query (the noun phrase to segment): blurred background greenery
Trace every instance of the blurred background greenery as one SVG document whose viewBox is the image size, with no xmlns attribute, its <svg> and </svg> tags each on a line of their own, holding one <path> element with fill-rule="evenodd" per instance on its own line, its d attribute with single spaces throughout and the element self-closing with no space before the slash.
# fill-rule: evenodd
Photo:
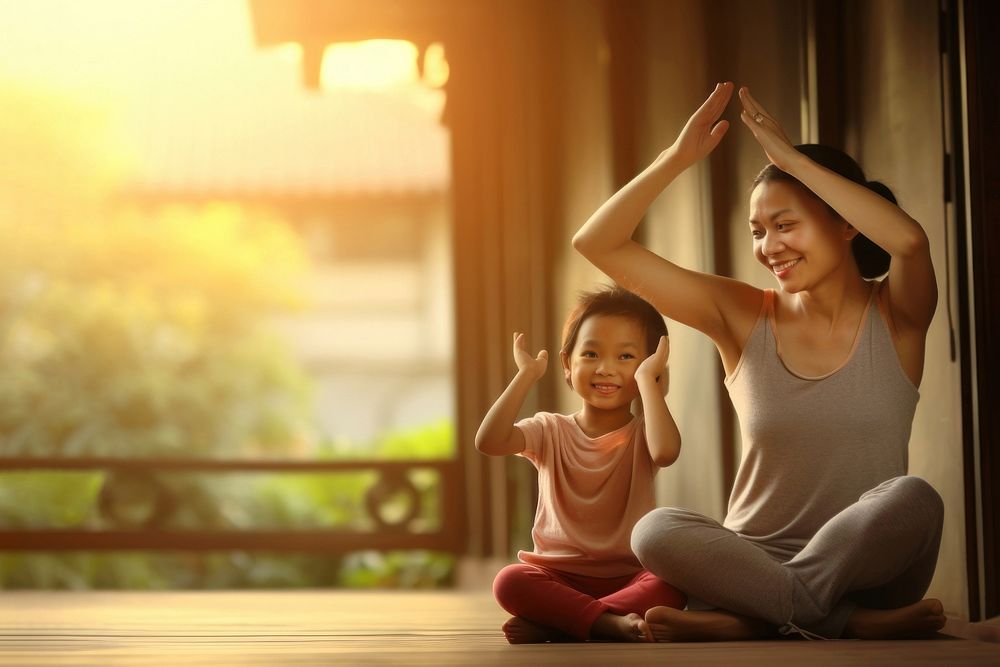
<svg viewBox="0 0 1000 667">
<path fill-rule="evenodd" d="M 320 433 L 310 406 L 315 385 L 272 324 L 275 317 L 310 305 L 303 287 L 311 264 L 302 240 L 275 211 L 225 202 L 150 208 L 116 198 L 116 183 L 128 160 L 104 139 L 106 117 L 96 110 L 46 94 L 5 87 L 0 92 L 0 239 L 0 452 L 1 456 L 276 458 L 449 458 L 453 451 L 453 431 L 448 419 L 383 435 L 368 443 L 347 443 Z M 0 553 L 0 588 L 209 588 L 351 586 L 430 587 L 449 583 L 453 568 L 451 555 L 425 552 L 368 552 L 334 556 L 231 553 Z M 330 474 L 163 473 L 156 478 L 183 502 L 165 529 L 374 529 L 363 508 L 363 495 L 375 477 L 369 472 Z M 98 496 L 110 473 L 84 472 L 0 471 L 0 525 L 5 528 L 110 528 L 98 508 Z M 415 469 L 409 477 L 421 495 L 425 523 L 433 523 L 440 510 L 434 472 Z"/>
</svg>

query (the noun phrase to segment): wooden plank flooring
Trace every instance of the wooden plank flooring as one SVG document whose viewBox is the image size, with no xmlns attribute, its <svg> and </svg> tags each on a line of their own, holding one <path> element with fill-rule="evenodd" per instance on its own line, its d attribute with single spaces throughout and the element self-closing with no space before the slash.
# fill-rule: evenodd
<svg viewBox="0 0 1000 667">
<path fill-rule="evenodd" d="M 748 665 L 1000 665 L 1000 644 L 953 638 L 924 641 L 870 642 L 849 641 L 829 642 L 783 641 L 695 644 L 622 644 L 600 643 L 522 646 L 507 645 L 498 629 L 506 617 L 487 592 L 368 592 L 320 591 L 298 592 L 0 592 L 0 664 L 29 665 L 473 665 L 483 667 L 490 665 Z"/>
</svg>

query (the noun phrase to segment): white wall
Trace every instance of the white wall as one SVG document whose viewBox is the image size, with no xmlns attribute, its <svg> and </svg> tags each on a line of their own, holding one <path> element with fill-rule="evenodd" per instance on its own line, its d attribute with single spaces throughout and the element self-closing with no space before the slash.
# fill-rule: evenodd
<svg viewBox="0 0 1000 667">
<path fill-rule="evenodd" d="M 910 442 L 910 473 L 926 479 L 940 492 L 945 504 L 945 525 L 936 573 L 928 594 L 941 599 L 947 611 L 967 618 L 968 598 L 965 547 L 964 477 L 962 443 L 960 366 L 951 359 L 949 337 L 949 291 L 952 313 L 956 316 L 957 276 L 948 274 L 949 264 L 954 274 L 955 258 L 946 258 L 946 250 L 955 250 L 954 231 L 946 228 L 943 182 L 943 158 L 938 41 L 938 4 L 932 0 L 884 0 L 878 3 L 856 2 L 850 4 L 865 29 L 855 33 L 849 51 L 856 58 L 852 66 L 848 117 L 856 121 L 849 127 L 849 150 L 858 158 L 870 180 L 881 180 L 893 190 L 902 208 L 921 223 L 930 240 L 939 293 L 938 307 L 928 335 L 923 379 Z"/>
<path fill-rule="evenodd" d="M 419 426 L 441 419 L 453 419 L 455 399 L 453 373 L 454 320 L 451 245 L 444 197 L 425 214 L 423 244 L 414 261 L 343 261 L 319 265 L 308 278 L 306 289 L 311 305 L 298 316 L 280 318 L 276 325 L 288 341 L 299 361 L 315 382 L 315 415 L 325 435 L 361 448 L 384 432 Z"/>
</svg>

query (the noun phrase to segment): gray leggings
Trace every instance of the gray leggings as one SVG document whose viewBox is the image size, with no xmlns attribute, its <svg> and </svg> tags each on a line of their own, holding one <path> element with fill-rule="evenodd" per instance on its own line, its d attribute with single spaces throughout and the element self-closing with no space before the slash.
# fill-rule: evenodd
<svg viewBox="0 0 1000 667">
<path fill-rule="evenodd" d="M 766 546 L 746 539 L 701 514 L 681 509 L 659 508 L 646 515 L 633 528 L 631 546 L 643 566 L 667 582 L 708 605 L 771 622 L 784 634 L 795 632 L 827 638 L 841 638 L 848 617 L 858 605 L 873 608 L 897 608 L 919 601 L 927 590 L 936 565 L 943 520 L 943 504 L 937 492 L 921 478 L 906 476 L 887 480 L 829 520 L 797 555 L 786 561 L 765 551 Z"/>
</svg>

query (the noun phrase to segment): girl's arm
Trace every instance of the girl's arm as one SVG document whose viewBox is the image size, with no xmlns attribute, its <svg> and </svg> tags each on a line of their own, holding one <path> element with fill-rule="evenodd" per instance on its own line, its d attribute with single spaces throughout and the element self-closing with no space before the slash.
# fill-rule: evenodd
<svg viewBox="0 0 1000 667">
<path fill-rule="evenodd" d="M 888 306 L 896 329 L 901 333 L 918 333 L 921 337 L 927 331 L 936 306 L 937 288 L 927 235 L 919 224 L 896 205 L 871 190 L 817 164 L 795 149 L 785 136 L 777 122 L 766 112 L 745 87 L 739 91 L 743 107 L 741 118 L 761 145 L 770 160 L 779 168 L 793 176 L 835 210 L 852 226 L 891 255 L 891 261 L 887 278 Z M 761 114 L 759 122 L 754 119 L 757 114 Z"/>
<path fill-rule="evenodd" d="M 519 370 L 508 386 L 487 413 L 476 434 L 475 443 L 478 450 L 486 455 L 499 456 L 521 453 L 525 448 L 525 439 L 522 431 L 514 426 L 514 422 L 530 389 L 544 374 L 547 366 L 548 352 L 542 349 L 535 358 L 527 350 L 523 333 L 515 333 L 513 344 L 514 358 Z"/>
<path fill-rule="evenodd" d="M 662 336 L 655 352 L 644 360 L 637 369 L 635 376 L 640 392 L 643 407 L 647 444 L 652 461 L 659 467 L 666 467 L 675 462 L 679 455 L 681 446 L 681 436 L 674 420 L 667 406 L 663 388 L 667 380 L 666 360 L 669 354 L 669 342 L 668 337 Z"/>
<path fill-rule="evenodd" d="M 728 121 L 718 120 L 731 96 L 733 87 L 729 82 L 719 85 L 689 120 L 674 143 L 647 168 L 600 207 L 574 236 L 573 246 L 592 263 L 621 285 L 645 298 L 667 317 L 693 327 L 709 335 L 723 351 L 725 345 L 741 345 L 760 307 L 759 291 L 743 283 L 721 277 L 684 269 L 660 257 L 633 241 L 631 237 L 646 211 L 659 194 L 681 173 L 715 148 L 729 127 Z"/>
</svg>

